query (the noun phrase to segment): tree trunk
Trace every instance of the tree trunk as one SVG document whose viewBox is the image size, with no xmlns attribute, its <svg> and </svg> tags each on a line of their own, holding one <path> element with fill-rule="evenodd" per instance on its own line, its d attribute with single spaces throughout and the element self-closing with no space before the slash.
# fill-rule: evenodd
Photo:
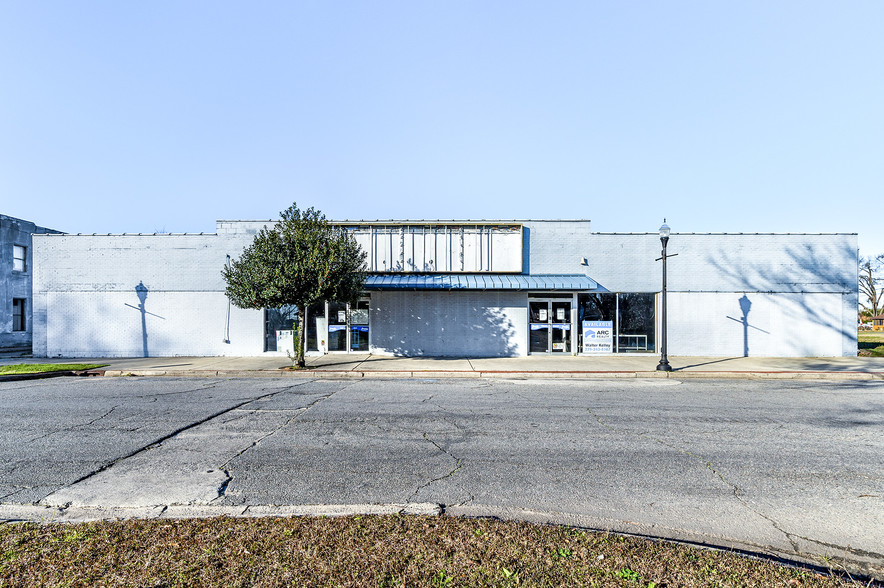
<svg viewBox="0 0 884 588">
<path fill-rule="evenodd" d="M 879 304 L 881 296 L 876 287 L 876 278 L 871 260 L 866 260 L 860 267 L 859 285 L 861 293 L 866 296 L 870 304 L 867 308 L 871 310 L 873 316 L 878 316 L 879 312 Z"/>
<path fill-rule="evenodd" d="M 296 339 L 296 347 L 295 351 L 297 360 L 297 367 L 301 368 L 306 367 L 304 344 L 304 325 L 306 317 L 306 307 L 298 305 L 298 325 Z"/>
</svg>

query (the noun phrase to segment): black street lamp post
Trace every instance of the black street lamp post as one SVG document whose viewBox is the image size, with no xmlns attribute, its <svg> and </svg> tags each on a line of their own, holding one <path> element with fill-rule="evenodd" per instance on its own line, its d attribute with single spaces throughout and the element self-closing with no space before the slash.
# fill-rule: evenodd
<svg viewBox="0 0 884 588">
<path fill-rule="evenodd" d="M 668 361 L 667 354 L 667 296 L 666 263 L 667 257 L 675 256 L 676 254 L 667 256 L 666 249 L 670 234 L 670 229 L 664 218 L 664 223 L 659 230 L 660 239 L 662 244 L 662 252 L 661 256 L 657 261 L 662 260 L 662 295 L 661 342 L 661 358 L 656 368 L 657 371 L 672 371 L 672 368 Z"/>
</svg>

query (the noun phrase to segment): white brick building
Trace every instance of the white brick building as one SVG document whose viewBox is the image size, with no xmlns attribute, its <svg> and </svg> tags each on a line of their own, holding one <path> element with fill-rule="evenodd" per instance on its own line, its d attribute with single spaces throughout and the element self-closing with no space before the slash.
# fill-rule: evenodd
<svg viewBox="0 0 884 588">
<path fill-rule="evenodd" d="M 307 344 L 310 351 L 440 356 L 517 356 L 532 353 L 656 353 L 659 348 L 661 268 L 657 233 L 592 234 L 589 221 L 342 221 L 367 252 L 371 272 L 362 300 L 353 307 L 331 301 L 307 309 Z M 98 356 L 257 355 L 276 352 L 276 330 L 291 329 L 291 312 L 243 310 L 228 304 L 220 271 L 230 255 L 234 260 L 268 221 L 218 221 L 216 234 L 96 235 L 34 235 L 34 355 L 75 357 Z M 731 356 L 850 356 L 856 354 L 857 242 L 856 234 L 673 234 L 669 242 L 668 285 L 668 354 L 673 355 Z"/>
</svg>

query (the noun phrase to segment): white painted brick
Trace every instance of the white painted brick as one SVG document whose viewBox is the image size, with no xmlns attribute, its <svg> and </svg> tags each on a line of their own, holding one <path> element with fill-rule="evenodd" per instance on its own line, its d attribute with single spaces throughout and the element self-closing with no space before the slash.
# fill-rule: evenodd
<svg viewBox="0 0 884 588">
<path fill-rule="evenodd" d="M 499 292 L 454 291 L 450 292 L 373 292 L 371 296 L 371 329 L 370 340 L 372 353 L 413 356 L 519 356 L 527 354 L 527 294 L 523 292 Z"/>
<path fill-rule="evenodd" d="M 261 355 L 263 351 L 263 313 L 230 308 L 230 344 L 226 344 L 227 302 L 220 273 L 228 255 L 236 258 L 266 221 L 242 223 L 219 221 L 219 235 L 51 235 L 34 237 L 33 339 L 35 355 L 99 356 L 143 356 L 145 331 L 149 355 Z M 674 355 L 741 355 L 746 349 L 741 324 L 726 317 L 741 319 L 738 299 L 745 293 L 752 302 L 748 339 L 750 355 L 852 355 L 856 353 L 856 235 L 744 235 L 674 234 L 670 241 L 669 284 L 670 293 L 669 352 Z M 372 292 L 371 336 L 372 352 L 389 354 L 487 356 L 527 354 L 527 292 L 455 291 L 451 292 Z M 611 292 L 660 292 L 660 243 L 656 234 L 591 234 L 588 222 L 526 221 L 525 226 L 525 273 L 585 273 Z M 141 282 L 148 288 L 144 332 L 135 287 Z"/>
<path fill-rule="evenodd" d="M 523 272 L 533 274 L 585 274 L 588 267 L 581 265 L 581 259 L 589 255 L 592 242 L 592 235 L 589 221 L 524 221 L 525 246 L 529 254 Z"/>
<path fill-rule="evenodd" d="M 668 294 L 668 351 L 669 355 L 735 357 L 746 356 L 769 357 L 788 356 L 811 357 L 842 356 L 844 334 L 841 321 L 842 301 L 840 293 L 677 293 Z M 740 299 L 749 300 L 748 311 L 744 316 Z M 854 343 L 853 356 L 857 352 Z"/>
<path fill-rule="evenodd" d="M 55 292 L 47 294 L 46 355 L 50 357 L 106 357 L 256 355 L 263 351 L 263 315 L 261 311 L 230 308 L 230 343 L 225 343 L 228 303 L 223 293 L 191 292 L 149 292 L 144 304 L 145 310 L 143 323 L 137 294 L 127 292 Z"/>
</svg>

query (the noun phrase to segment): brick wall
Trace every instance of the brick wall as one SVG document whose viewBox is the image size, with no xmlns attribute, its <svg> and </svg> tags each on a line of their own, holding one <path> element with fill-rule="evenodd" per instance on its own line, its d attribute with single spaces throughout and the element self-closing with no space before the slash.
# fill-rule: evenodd
<svg viewBox="0 0 884 588">
<path fill-rule="evenodd" d="M 235 259 L 266 221 L 242 223 L 220 221 L 218 235 L 49 235 L 33 237 L 34 292 L 33 301 L 34 349 L 36 355 L 84 355 L 129 356 L 152 355 L 260 355 L 263 351 L 262 312 L 230 308 L 230 343 L 226 343 L 228 308 L 220 272 L 229 254 Z M 669 243 L 669 274 L 670 308 L 669 353 L 677 355 L 764 355 L 855 355 L 856 347 L 857 264 L 855 235 L 743 235 L 674 234 Z M 372 292 L 372 352 L 411 355 L 523 355 L 527 353 L 527 292 Z M 660 292 L 660 243 L 656 234 L 591 234 L 588 222 L 525 221 L 525 273 L 585 273 L 613 292 Z M 740 301 L 744 296 L 751 303 L 744 335 Z M 135 289 L 140 283 L 147 289 L 142 322 L 141 302 Z"/>
<path fill-rule="evenodd" d="M 525 256 L 523 273 L 538 274 L 587 274 L 587 267 L 581 264 L 582 257 L 588 257 L 593 244 L 589 221 L 524 221 L 524 240 Z"/>
<path fill-rule="evenodd" d="M 496 292 L 454 291 L 450 292 L 373 292 L 371 296 L 371 352 L 380 354 L 416 356 L 519 356 L 527 354 L 527 294 L 522 292 Z"/>
<path fill-rule="evenodd" d="M 250 235 L 219 236 L 215 235 L 54 235 L 35 238 L 35 279 L 34 354 L 42 356 L 95 357 L 170 356 L 256 355 L 263 351 L 263 312 L 256 310 L 241 310 L 227 303 L 221 271 L 229 254 L 235 258 L 251 239 Z M 143 306 L 137 290 L 141 285 L 144 298 Z"/>
<path fill-rule="evenodd" d="M 668 290 L 682 292 L 851 292 L 857 290 L 857 235 L 834 234 L 672 234 L 666 253 L 679 255 L 668 260 Z M 656 234 L 594 234 L 591 238 L 589 256 L 589 275 L 609 291 L 655 292 L 661 290 L 661 262 L 655 261 L 661 254 L 660 240 Z"/>
<path fill-rule="evenodd" d="M 857 351 L 856 313 L 858 298 L 857 273 L 857 236 L 848 234 L 672 234 L 666 253 L 678 255 L 669 259 L 667 266 L 667 287 L 669 294 L 669 354 L 678 355 L 733 356 L 854 356 Z M 660 292 L 662 279 L 660 238 L 655 234 L 593 234 L 588 274 L 607 290 L 623 292 Z M 744 335 L 742 310 L 739 302 L 744 296 L 749 301 L 748 326 Z"/>
<path fill-rule="evenodd" d="M 850 334 L 855 342 L 846 355 L 856 355 L 856 332 L 855 319 L 851 330 L 843 331 L 842 298 L 840 294 L 824 293 L 684 293 L 676 292 L 668 296 L 669 354 L 676 355 L 731 357 L 748 356 L 774 357 L 781 356 L 808 357 L 840 356 L 844 354 L 844 338 Z"/>
</svg>

